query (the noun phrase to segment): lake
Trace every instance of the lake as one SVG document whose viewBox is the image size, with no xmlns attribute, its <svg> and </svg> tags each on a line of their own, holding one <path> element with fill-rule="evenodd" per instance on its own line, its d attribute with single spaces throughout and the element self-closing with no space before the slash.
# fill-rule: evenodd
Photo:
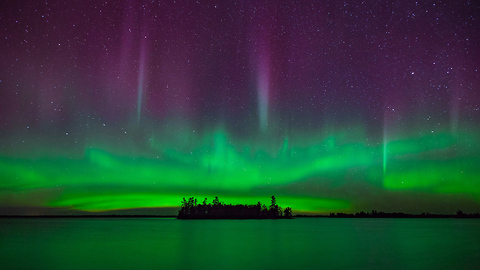
<svg viewBox="0 0 480 270">
<path fill-rule="evenodd" d="M 181 220 L 162 218 L 66 219 L 0 219 L 0 269 L 208 269 L 212 270 L 237 269 L 480 269 L 480 220 L 454 219 L 368 219 L 298 218 L 291 220 Z"/>
</svg>

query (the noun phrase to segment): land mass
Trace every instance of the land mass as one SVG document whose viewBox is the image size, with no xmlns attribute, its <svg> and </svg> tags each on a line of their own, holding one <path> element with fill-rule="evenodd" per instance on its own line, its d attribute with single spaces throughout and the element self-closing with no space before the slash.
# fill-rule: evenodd
<svg viewBox="0 0 480 270">
<path fill-rule="evenodd" d="M 260 202 L 254 205 L 245 205 L 239 204 L 235 205 L 229 204 L 223 204 L 216 196 L 212 203 L 207 203 L 207 198 L 204 199 L 203 203 L 198 203 L 196 198 L 190 197 L 187 201 L 184 197 L 182 203 L 177 219 L 182 219 L 292 219 L 292 210 L 290 207 L 286 207 L 283 212 L 281 207 L 277 205 L 275 196 L 271 196 L 271 205 L 268 207 Z"/>
<path fill-rule="evenodd" d="M 329 215 L 310 215 L 302 214 L 294 215 L 290 218 L 422 218 L 443 218 L 476 219 L 480 218 L 480 213 L 464 214 L 463 212 L 461 215 L 455 214 L 450 215 L 446 214 L 432 214 L 426 213 L 418 214 L 396 213 L 385 213 L 374 215 L 368 213 L 364 215 L 358 213 L 354 214 L 337 213 L 333 213 Z M 0 218 L 71 218 L 140 218 L 178 218 L 178 215 L 134 215 L 136 214 L 126 215 L 108 214 L 104 215 L 100 214 L 88 215 L 82 215 L 0 215 Z M 259 219 L 257 218 L 236 218 L 239 219 Z M 225 218 L 228 219 L 237 219 L 235 218 Z M 279 219 L 285 218 L 284 216 Z M 188 219 L 187 217 L 182 219 Z M 216 219 L 222 219 L 221 217 Z"/>
<path fill-rule="evenodd" d="M 354 214 L 340 213 L 331 213 L 328 215 L 297 215 L 294 217 L 319 218 L 480 218 L 480 213 L 470 213 L 472 214 L 464 213 L 460 210 L 455 214 L 433 214 L 426 212 L 419 214 L 412 214 L 397 212 L 392 213 L 378 212 L 374 210 L 370 212 L 359 212 Z"/>
<path fill-rule="evenodd" d="M 459 210 L 454 214 L 434 214 L 426 212 L 419 214 L 411 214 L 399 212 L 388 213 L 373 211 L 369 212 L 347 213 L 330 213 L 329 215 L 321 214 L 303 214 L 291 215 L 291 209 L 286 208 L 282 216 L 280 213 L 282 208 L 277 205 L 268 209 L 267 206 L 258 203 L 255 205 L 229 205 L 221 204 L 216 197 L 215 203 L 222 206 L 215 209 L 212 204 L 196 204 L 196 208 L 192 208 L 191 205 L 195 205 L 195 198 L 191 200 L 185 200 L 180 210 L 178 215 L 158 213 L 158 210 L 150 209 L 150 213 L 144 213 L 145 209 L 136 209 L 139 211 L 129 211 L 125 213 L 114 211 L 110 211 L 98 213 L 92 213 L 80 211 L 67 213 L 56 213 L 26 214 L 20 211 L 17 213 L 13 212 L 0 214 L 0 218 L 167 218 L 190 219 L 274 219 L 297 218 L 447 218 L 476 219 L 480 218 L 480 213 L 464 213 Z M 186 215 L 187 211 L 191 211 L 189 215 Z M 275 211 L 274 213 L 268 212 Z"/>
</svg>

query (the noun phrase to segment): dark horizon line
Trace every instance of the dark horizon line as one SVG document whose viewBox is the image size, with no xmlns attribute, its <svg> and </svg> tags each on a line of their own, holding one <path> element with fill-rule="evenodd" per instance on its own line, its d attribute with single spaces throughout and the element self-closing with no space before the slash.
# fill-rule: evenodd
<svg viewBox="0 0 480 270">
<path fill-rule="evenodd" d="M 302 214 L 292 215 L 296 218 L 445 218 L 476 219 L 480 218 L 480 213 L 475 213 L 467 214 L 469 213 L 445 214 L 432 214 L 428 213 L 416 214 L 410 214 L 398 212 L 394 213 L 375 213 L 375 214 L 360 212 L 361 213 L 349 214 L 342 213 L 318 214 Z M 137 215 L 133 214 L 95 214 L 91 215 L 89 214 L 85 215 L 81 214 L 75 215 L 64 215 L 58 214 L 60 215 L 0 215 L 0 218 L 178 218 L 178 215 L 149 215 L 141 214 Z M 204 218 L 208 220 L 213 218 Z"/>
<path fill-rule="evenodd" d="M 61 215 L 63 214 L 54 215 L 48 214 L 50 215 L 0 215 L 0 218 L 175 218 L 178 216 L 176 215 L 151 215 L 137 214 L 139 215 L 133 214 L 128 215 L 122 214 L 95 214 L 93 215 L 89 214 L 83 215 L 85 214 L 69 215 Z"/>
</svg>

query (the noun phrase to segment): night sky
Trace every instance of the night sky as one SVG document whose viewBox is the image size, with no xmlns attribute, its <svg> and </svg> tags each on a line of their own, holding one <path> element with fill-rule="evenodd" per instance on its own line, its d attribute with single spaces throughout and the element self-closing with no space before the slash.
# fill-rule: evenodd
<svg viewBox="0 0 480 270">
<path fill-rule="evenodd" d="M 468 212 L 480 212 L 480 4 L 475 1 L 175 1 L 7 1 L 0 2 L 0 213 L 38 214 L 164 207 L 174 214 L 183 197 L 213 198 L 217 196 L 226 203 L 269 203 L 269 197 L 275 195 L 280 206 L 292 206 L 294 213 L 317 213 L 366 211 L 454 213 L 458 209 Z"/>
</svg>

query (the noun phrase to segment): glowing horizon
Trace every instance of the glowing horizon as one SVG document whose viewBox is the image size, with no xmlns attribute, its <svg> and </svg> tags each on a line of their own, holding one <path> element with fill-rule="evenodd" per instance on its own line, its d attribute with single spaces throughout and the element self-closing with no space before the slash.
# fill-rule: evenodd
<svg viewBox="0 0 480 270">
<path fill-rule="evenodd" d="M 20 192 L 35 192 L 41 190 L 52 195 L 41 204 L 56 207 L 66 207 L 79 210 L 95 211 L 147 207 L 178 207 L 181 198 L 190 196 L 223 197 L 233 203 L 255 201 L 259 198 L 268 199 L 272 193 L 296 211 L 305 212 L 357 212 L 358 198 L 344 199 L 341 193 L 328 190 L 318 190 L 318 195 L 307 195 L 299 191 L 287 194 L 288 186 L 300 186 L 313 180 L 318 185 L 333 188 L 340 183 L 345 187 L 353 184 L 344 182 L 350 177 L 359 178 L 354 185 L 396 191 L 428 192 L 438 194 L 451 194 L 468 195 L 477 199 L 480 194 L 480 184 L 475 181 L 480 174 L 475 165 L 480 158 L 466 154 L 451 153 L 453 149 L 460 151 L 468 148 L 472 151 L 479 148 L 470 144 L 475 134 L 452 135 L 448 132 L 398 139 L 389 142 L 388 159 L 392 160 L 388 171 L 384 171 L 385 145 L 373 143 L 369 144 L 366 136 L 352 143 L 347 133 L 327 137 L 311 146 L 297 146 L 287 140 L 281 145 L 277 145 L 278 152 L 262 149 L 255 149 L 250 145 L 231 141 L 227 132 L 218 129 L 206 134 L 193 148 L 178 150 L 174 145 L 153 149 L 149 155 L 139 152 L 133 155 L 125 156 L 120 152 L 116 154 L 102 149 L 86 147 L 84 157 L 70 158 L 24 158 L 6 157 L 0 158 L 0 173 L 5 176 L 0 188 Z"/>
</svg>

